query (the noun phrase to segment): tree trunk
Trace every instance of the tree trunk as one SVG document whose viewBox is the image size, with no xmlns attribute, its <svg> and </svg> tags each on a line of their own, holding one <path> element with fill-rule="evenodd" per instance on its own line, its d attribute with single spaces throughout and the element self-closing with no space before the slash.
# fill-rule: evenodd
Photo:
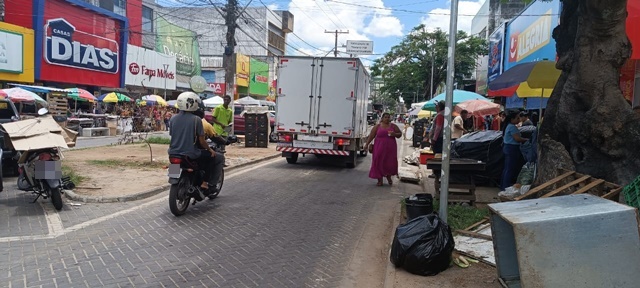
<svg viewBox="0 0 640 288">
<path fill-rule="evenodd" d="M 640 116 L 634 113 L 623 97 L 619 82 L 619 72 L 621 67 L 630 56 L 631 47 L 625 28 L 627 0 L 563 0 L 563 7 L 559 26 L 554 29 L 553 33 L 559 58 L 557 67 L 563 71 L 549 100 L 540 131 L 539 144 L 539 177 L 535 180 L 538 185 L 556 176 L 558 167 L 570 169 L 615 183 L 623 185 L 627 184 L 640 174 Z"/>
</svg>

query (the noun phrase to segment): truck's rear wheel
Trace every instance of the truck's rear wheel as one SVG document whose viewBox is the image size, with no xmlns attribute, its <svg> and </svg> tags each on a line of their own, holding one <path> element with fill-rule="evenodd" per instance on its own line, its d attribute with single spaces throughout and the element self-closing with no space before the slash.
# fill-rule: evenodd
<svg viewBox="0 0 640 288">
<path fill-rule="evenodd" d="M 286 156 L 287 163 L 292 164 L 296 164 L 298 159 L 298 153 L 291 153 L 291 156 L 287 157 Z"/>
<path fill-rule="evenodd" d="M 349 154 L 348 159 L 346 163 L 346 167 L 352 169 L 350 168 L 355 168 L 357 161 L 357 152 L 355 151 L 351 151 Z"/>
</svg>

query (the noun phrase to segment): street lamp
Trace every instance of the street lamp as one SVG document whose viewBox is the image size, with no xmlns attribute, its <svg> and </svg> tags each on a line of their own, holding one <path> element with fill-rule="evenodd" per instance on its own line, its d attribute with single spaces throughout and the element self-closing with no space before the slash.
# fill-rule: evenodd
<svg viewBox="0 0 640 288">
<path fill-rule="evenodd" d="M 167 87 L 166 89 L 167 76 L 167 72 L 169 65 L 170 64 L 163 64 L 164 70 L 164 100 L 166 101 L 167 98 L 166 97 Z"/>
</svg>

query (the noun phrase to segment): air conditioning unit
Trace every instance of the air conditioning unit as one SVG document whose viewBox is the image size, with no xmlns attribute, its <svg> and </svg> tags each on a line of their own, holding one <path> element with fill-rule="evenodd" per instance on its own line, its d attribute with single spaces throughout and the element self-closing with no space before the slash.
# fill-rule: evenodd
<svg viewBox="0 0 640 288">
<path fill-rule="evenodd" d="M 282 28 L 283 32 L 288 33 L 289 33 L 293 32 L 294 28 L 294 17 L 292 13 L 288 11 L 280 11 L 280 12 L 282 16 Z"/>
</svg>

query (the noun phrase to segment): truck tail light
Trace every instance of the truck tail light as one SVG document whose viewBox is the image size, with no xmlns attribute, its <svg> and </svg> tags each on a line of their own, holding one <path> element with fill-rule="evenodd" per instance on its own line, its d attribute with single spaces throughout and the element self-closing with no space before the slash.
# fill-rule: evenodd
<svg viewBox="0 0 640 288">
<path fill-rule="evenodd" d="M 282 142 L 289 143 L 293 141 L 293 135 L 289 134 L 279 134 L 279 141 Z"/>
<path fill-rule="evenodd" d="M 335 138 L 334 140 L 334 144 L 340 146 L 346 146 L 350 145 L 350 139 L 339 138 Z"/>
</svg>

